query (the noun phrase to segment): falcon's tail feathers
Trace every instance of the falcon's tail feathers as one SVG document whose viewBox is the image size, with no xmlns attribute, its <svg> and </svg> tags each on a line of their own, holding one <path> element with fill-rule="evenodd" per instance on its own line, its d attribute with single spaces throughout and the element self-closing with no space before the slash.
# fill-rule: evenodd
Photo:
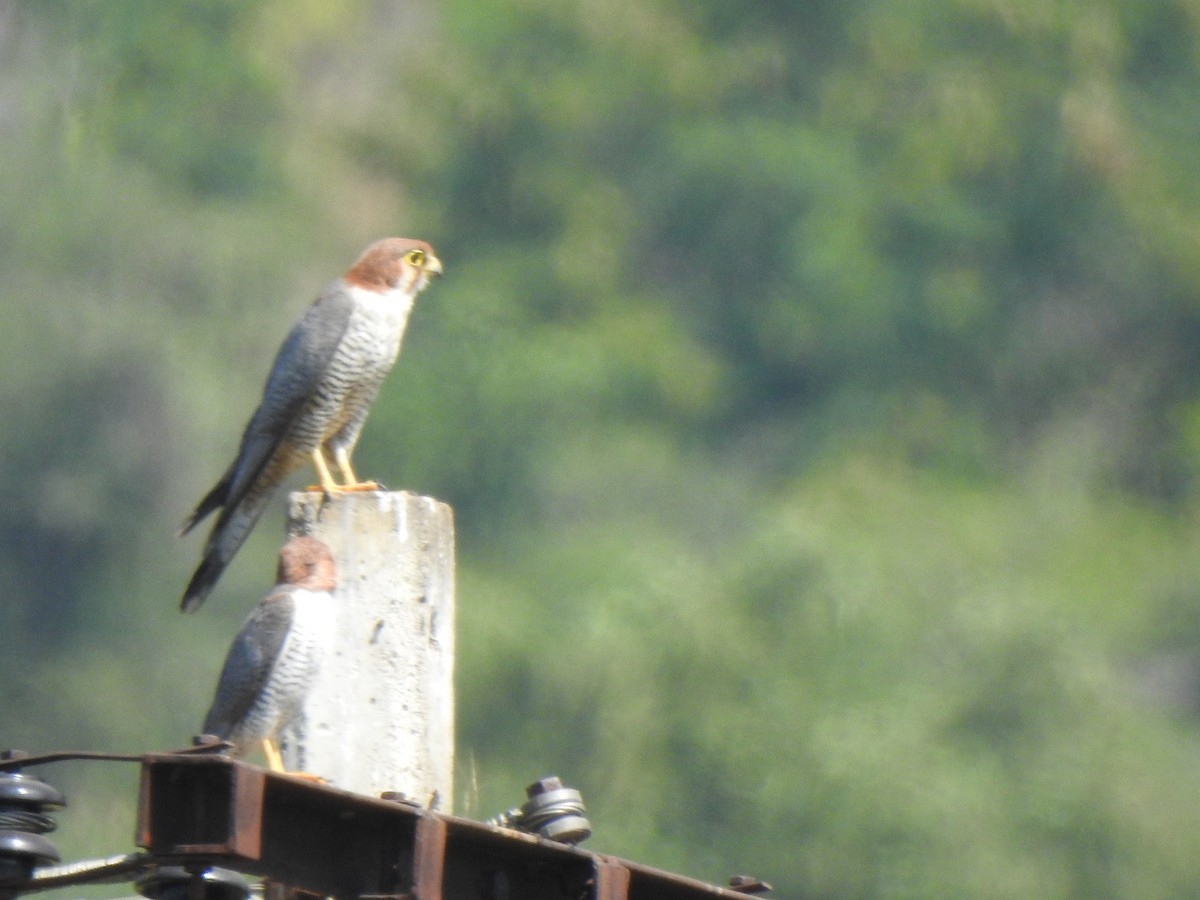
<svg viewBox="0 0 1200 900">
<path fill-rule="evenodd" d="M 181 610 L 185 613 L 191 613 L 200 607 L 226 567 L 228 560 L 219 558 L 216 554 L 209 554 L 204 557 L 188 584 L 181 602 Z"/>
<path fill-rule="evenodd" d="M 231 482 L 231 476 L 227 473 L 201 500 L 193 511 L 182 524 L 177 533 L 177 537 L 182 537 L 189 533 L 192 529 L 214 511 L 226 503 Z"/>
<path fill-rule="evenodd" d="M 184 593 L 181 605 L 182 612 L 192 612 L 200 606 L 224 571 L 229 562 L 236 554 L 266 507 L 274 492 L 275 484 L 266 482 L 243 497 L 233 506 L 224 505 L 208 539 L 201 562 L 192 577 Z M 203 510 L 209 501 L 207 496 L 197 510 Z"/>
</svg>

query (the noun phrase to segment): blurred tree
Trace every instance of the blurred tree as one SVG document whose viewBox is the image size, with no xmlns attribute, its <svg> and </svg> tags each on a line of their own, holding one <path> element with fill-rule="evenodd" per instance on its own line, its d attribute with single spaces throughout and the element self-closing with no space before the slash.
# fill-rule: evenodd
<svg viewBox="0 0 1200 900">
<path fill-rule="evenodd" d="M 0 163 L 0 249 L 12 307 L 0 332 L 0 398 L 15 425 L 3 433 L 0 644 L 10 742 L 158 747 L 184 741 L 199 721 L 227 638 L 268 575 L 276 537 L 265 522 L 205 617 L 181 621 L 173 609 L 196 548 L 171 543 L 172 528 L 230 451 L 283 331 L 317 286 L 374 236 L 407 231 L 434 241 L 448 274 L 422 301 L 357 457 L 364 473 L 453 502 L 460 534 L 460 717 L 465 813 L 484 816 L 510 805 L 530 779 L 554 770 L 585 792 L 599 848 L 714 880 L 745 869 L 775 881 L 781 896 L 1189 896 L 1200 887 L 1195 853 L 1200 647 L 1195 484 L 1200 435 L 1196 150 L 1197 18 L 1185 2 L 867 1 L 784 4 L 514 0 L 428 4 L 253 2 L 10 3 L 0 9 Z"/>
<path fill-rule="evenodd" d="M 83 49 L 74 61 L 86 75 L 76 87 L 80 107 L 87 111 L 80 125 L 93 137 L 160 176 L 164 186 L 187 189 L 198 195 L 244 195 L 278 186 L 279 78 L 258 62 L 248 42 L 247 26 L 255 20 L 257 6 L 228 0 L 184 0 L 170 3 L 126 2 L 112 4 L 51 1 L 25 5 L 26 10 L 75 40 L 73 50 Z"/>
</svg>

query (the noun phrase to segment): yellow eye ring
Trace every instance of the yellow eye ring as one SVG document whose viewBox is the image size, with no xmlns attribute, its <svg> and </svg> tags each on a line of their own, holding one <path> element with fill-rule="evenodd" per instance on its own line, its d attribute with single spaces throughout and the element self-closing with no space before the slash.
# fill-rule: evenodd
<svg viewBox="0 0 1200 900">
<path fill-rule="evenodd" d="M 405 254 L 404 258 L 409 264 L 419 268 L 425 265 L 426 259 L 426 255 L 424 251 L 420 249 L 412 249 Z"/>
</svg>

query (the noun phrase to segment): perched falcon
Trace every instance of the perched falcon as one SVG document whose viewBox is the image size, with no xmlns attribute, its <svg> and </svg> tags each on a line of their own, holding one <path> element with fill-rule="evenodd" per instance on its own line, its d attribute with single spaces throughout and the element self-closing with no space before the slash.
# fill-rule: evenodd
<svg viewBox="0 0 1200 900">
<path fill-rule="evenodd" d="M 270 769 L 283 772 L 277 736 L 299 713 L 327 648 L 335 626 L 335 612 L 330 592 L 335 586 L 334 562 L 328 547 L 312 537 L 289 539 L 280 552 L 276 587 L 265 596 L 246 619 L 228 651 L 213 701 L 204 722 L 203 731 L 233 743 L 235 756 L 241 756 L 261 742 Z"/>
<path fill-rule="evenodd" d="M 213 511 L 221 509 L 205 547 L 203 557 L 184 593 L 181 606 L 186 613 L 200 606 L 258 519 L 278 484 L 291 472 L 311 460 L 323 491 L 331 495 L 343 491 L 379 489 L 374 482 L 360 482 L 349 462 L 370 407 L 396 358 L 414 298 L 443 268 L 427 242 L 389 237 L 369 246 L 344 276 L 327 287 L 289 333 L 275 359 L 259 406 L 244 431 L 235 461 L 182 525 L 181 537 Z M 338 485 L 329 469 L 331 459 L 345 481 Z"/>
</svg>

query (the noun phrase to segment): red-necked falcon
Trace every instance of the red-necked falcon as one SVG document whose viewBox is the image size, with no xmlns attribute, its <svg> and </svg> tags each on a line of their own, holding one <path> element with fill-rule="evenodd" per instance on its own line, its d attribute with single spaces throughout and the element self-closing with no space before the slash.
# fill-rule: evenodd
<svg viewBox="0 0 1200 900">
<path fill-rule="evenodd" d="M 260 403 L 243 434 L 236 458 L 215 486 L 202 499 L 179 531 L 182 537 L 214 510 L 221 509 L 204 549 L 203 558 L 186 589 L 180 606 L 186 613 L 199 607 L 247 536 L 283 478 L 311 460 L 324 493 L 379 489 L 377 483 L 360 481 L 351 467 L 351 456 L 369 410 L 387 373 L 394 365 L 414 298 L 443 269 L 429 244 L 413 239 L 385 238 L 369 246 L 344 276 L 328 285 L 287 336 L 275 359 Z M 331 460 L 345 480 L 337 484 L 330 470 Z"/>
<path fill-rule="evenodd" d="M 203 730 L 233 744 L 233 756 L 242 756 L 261 743 L 269 769 L 284 772 L 278 741 L 279 733 L 299 714 L 336 628 L 336 612 L 331 592 L 335 587 L 335 566 L 328 546 L 310 536 L 289 539 L 280 552 L 276 585 L 248 616 L 229 649 Z"/>
</svg>

